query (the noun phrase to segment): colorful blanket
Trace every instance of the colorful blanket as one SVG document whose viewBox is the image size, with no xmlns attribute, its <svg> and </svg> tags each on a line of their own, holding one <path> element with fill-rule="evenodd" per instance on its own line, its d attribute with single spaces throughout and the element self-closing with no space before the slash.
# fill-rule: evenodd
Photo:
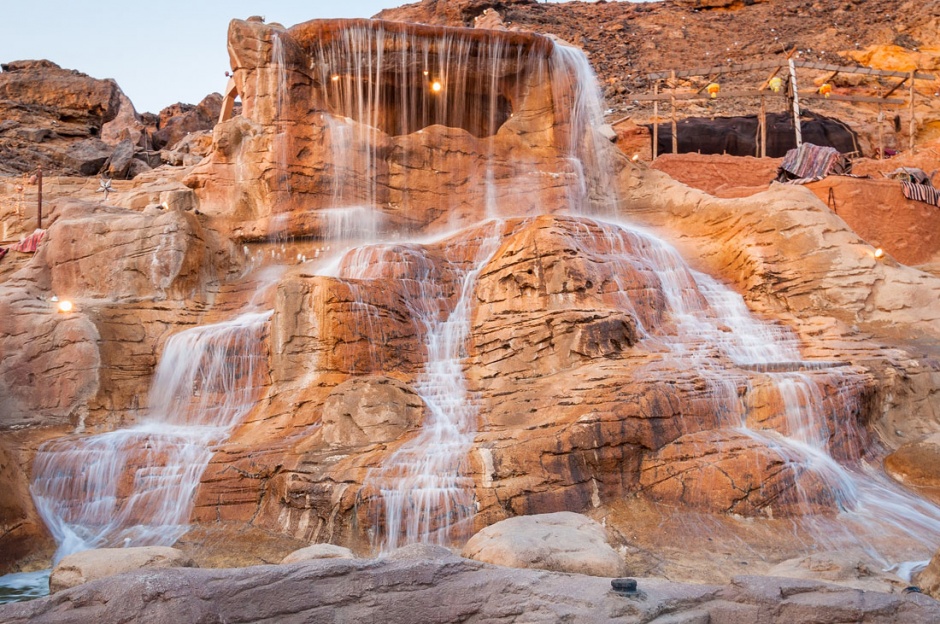
<svg viewBox="0 0 940 624">
<path fill-rule="evenodd" d="M 809 143 L 804 143 L 798 148 L 789 150 L 781 164 L 778 180 L 786 183 L 797 184 L 803 184 L 822 179 L 831 174 L 840 174 L 847 173 L 850 168 L 847 161 L 841 153 L 834 148 L 814 145 Z"/>
<path fill-rule="evenodd" d="M 903 181 L 901 183 L 903 193 L 906 198 L 927 203 L 936 206 L 940 207 L 940 191 L 929 184 L 921 184 Z"/>
<path fill-rule="evenodd" d="M 27 253 L 34 253 L 43 239 L 46 231 L 42 229 L 36 229 L 33 233 L 11 247 L 15 251 Z"/>
</svg>

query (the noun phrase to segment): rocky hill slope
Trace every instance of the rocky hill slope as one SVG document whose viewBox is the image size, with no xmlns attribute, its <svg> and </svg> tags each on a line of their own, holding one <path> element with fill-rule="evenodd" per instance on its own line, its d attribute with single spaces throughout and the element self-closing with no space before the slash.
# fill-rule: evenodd
<svg viewBox="0 0 940 624">
<path fill-rule="evenodd" d="M 627 116 L 646 123 L 653 107 L 632 102 L 631 95 L 652 92 L 653 84 L 647 77 L 650 72 L 784 60 L 791 49 L 797 58 L 840 65 L 857 64 L 907 72 L 915 68 L 936 74 L 940 68 L 940 2 L 903 0 L 668 0 L 648 3 L 600 2 L 541 3 L 534 0 L 427 0 L 380 12 L 376 18 L 470 27 L 488 11 L 498 12 L 505 28 L 553 34 L 584 49 L 597 73 L 613 120 Z M 940 82 L 918 81 L 918 90 L 927 99 L 919 114 L 918 140 L 927 140 L 940 135 L 937 108 L 940 103 Z M 726 89 L 760 86 L 770 73 L 767 69 L 751 72 L 700 77 L 681 82 L 681 88 L 702 89 L 714 78 Z M 756 114 L 756 102 L 726 100 L 715 103 L 682 106 L 681 116 Z M 878 110 L 866 105 L 813 102 L 813 110 L 863 124 L 871 124 Z M 897 80 L 874 80 L 841 74 L 831 79 L 836 87 L 873 95 L 886 92 Z M 827 72 L 815 72 L 809 78 L 825 77 Z M 490 18 L 487 27 L 498 24 Z"/>
</svg>

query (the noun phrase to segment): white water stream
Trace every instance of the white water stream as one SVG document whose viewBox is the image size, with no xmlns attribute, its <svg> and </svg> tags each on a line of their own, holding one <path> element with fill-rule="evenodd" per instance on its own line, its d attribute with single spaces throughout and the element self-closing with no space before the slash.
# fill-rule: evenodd
<svg viewBox="0 0 940 624">
<path fill-rule="evenodd" d="M 187 530 L 197 485 L 211 457 L 214 445 L 224 440 L 257 399 L 264 356 L 262 335 L 271 312 L 248 313 L 229 321 L 187 329 L 168 338 L 150 391 L 148 417 L 131 427 L 98 435 L 61 437 L 40 447 L 34 462 L 31 492 L 37 508 L 59 546 L 54 560 L 87 548 L 171 544 Z"/>
</svg>

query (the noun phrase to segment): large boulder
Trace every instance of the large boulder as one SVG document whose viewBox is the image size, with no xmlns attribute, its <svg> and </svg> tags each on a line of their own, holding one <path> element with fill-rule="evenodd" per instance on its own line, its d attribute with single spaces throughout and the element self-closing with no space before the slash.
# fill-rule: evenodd
<svg viewBox="0 0 940 624">
<path fill-rule="evenodd" d="M 291 552 L 280 561 L 282 565 L 321 559 L 356 559 L 355 555 L 350 549 L 332 544 L 316 544 Z"/>
<path fill-rule="evenodd" d="M 105 548 L 82 551 L 65 557 L 54 567 L 50 579 L 50 593 L 56 593 L 92 581 L 140 569 L 157 569 L 194 567 L 192 560 L 181 551 L 170 547 L 158 546 L 124 548 Z"/>
<path fill-rule="evenodd" d="M 582 515 L 570 512 L 556 513 L 515 517 L 494 524 L 474 535 L 467 543 L 462 552 L 465 557 L 498 565 L 519 568 L 529 568 L 615 578 L 624 572 L 623 560 L 607 541 L 605 529 L 598 523 Z"/>
</svg>

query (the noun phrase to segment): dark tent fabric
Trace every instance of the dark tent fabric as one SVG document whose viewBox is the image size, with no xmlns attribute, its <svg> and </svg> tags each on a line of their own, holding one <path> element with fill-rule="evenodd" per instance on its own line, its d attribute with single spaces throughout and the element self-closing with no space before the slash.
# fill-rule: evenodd
<svg viewBox="0 0 940 624">
<path fill-rule="evenodd" d="M 692 117 L 677 121 L 678 153 L 726 154 L 738 156 L 758 156 L 760 152 L 758 120 L 756 116 L 706 118 Z M 804 111 L 804 115 L 801 119 L 801 131 L 803 142 L 834 148 L 845 155 L 859 151 L 857 136 L 847 125 L 838 120 Z M 784 157 L 789 150 L 796 148 L 796 143 L 791 114 L 769 113 L 765 116 L 767 120 L 767 148 L 766 153 L 768 157 Z M 672 138 L 671 123 L 659 123 L 658 154 L 672 153 Z M 652 125 L 646 126 L 652 131 Z"/>
</svg>

